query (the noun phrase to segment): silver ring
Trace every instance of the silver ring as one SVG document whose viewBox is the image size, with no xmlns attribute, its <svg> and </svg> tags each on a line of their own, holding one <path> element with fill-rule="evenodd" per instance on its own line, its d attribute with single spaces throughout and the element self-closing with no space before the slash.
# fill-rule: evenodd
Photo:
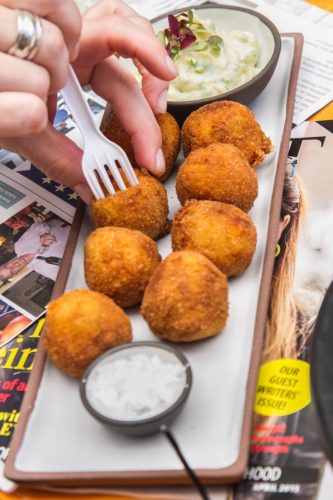
<svg viewBox="0 0 333 500">
<path fill-rule="evenodd" d="M 17 13 L 17 37 L 15 43 L 9 48 L 8 53 L 9 54 L 22 59 L 32 60 L 35 56 L 39 48 L 43 33 L 41 19 L 35 14 L 25 11 L 18 10 Z"/>
</svg>

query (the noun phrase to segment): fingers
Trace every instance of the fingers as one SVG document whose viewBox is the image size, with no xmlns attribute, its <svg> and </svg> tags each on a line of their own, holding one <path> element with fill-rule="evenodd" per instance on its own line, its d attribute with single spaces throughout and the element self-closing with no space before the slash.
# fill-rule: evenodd
<svg viewBox="0 0 333 500">
<path fill-rule="evenodd" d="M 69 56 L 62 33 L 57 26 L 45 20 L 42 20 L 43 30 L 43 35 L 41 44 L 34 58 L 34 63 L 43 66 L 48 72 L 50 76 L 50 82 L 49 93 L 52 94 L 64 87 L 68 78 L 68 74 Z"/>
<path fill-rule="evenodd" d="M 38 133 L 45 129 L 47 125 L 47 111 L 46 106 L 41 98 L 33 94 L 18 92 L 0 92 L 0 135 L 1 139 L 5 138 L 25 136 Z M 13 149 L 16 151 L 15 143 Z"/>
<path fill-rule="evenodd" d="M 42 22 L 43 32 L 41 44 L 31 64 L 35 64 L 43 66 L 48 72 L 50 76 L 49 92 L 53 93 L 62 88 L 65 84 L 67 80 L 68 72 L 69 57 L 64 38 L 61 31 L 55 24 L 43 19 Z M 10 47 L 14 44 L 17 36 L 17 11 L 0 6 L 0 51 L 6 53 Z M 26 81 L 30 78 L 30 72 L 28 72 L 23 80 Z"/>
<path fill-rule="evenodd" d="M 111 57 L 96 66 L 92 78 L 91 82 L 93 89 L 110 103 L 118 116 L 128 134 L 130 135 L 138 165 L 145 167 L 153 173 L 157 175 L 163 175 L 165 168 L 165 163 L 161 147 L 162 143 L 161 132 L 153 113 L 142 93 L 140 88 L 134 76 L 125 70 L 115 57 Z"/>
<path fill-rule="evenodd" d="M 108 0 L 102 0 L 88 10 L 84 15 L 84 19 L 94 19 L 101 18 L 114 15 L 119 15 L 123 16 L 128 17 L 129 20 L 151 33 L 155 33 L 154 32 L 151 22 L 147 18 L 140 16 L 137 12 L 124 2 L 118 0 L 114 0 L 111 2 Z"/>
<path fill-rule="evenodd" d="M 57 26 L 60 31 L 62 32 L 64 40 L 72 60 L 77 50 L 77 45 L 80 37 L 82 20 L 79 10 L 74 1 L 70 0 L 34 0 L 33 2 L 30 0 L 1 0 L 0 3 L 10 9 L 17 9 L 30 11 L 46 19 L 51 23 Z"/>
<path fill-rule="evenodd" d="M 114 14 L 129 16 L 137 15 L 136 11 L 133 9 L 126 3 L 120 0 L 114 0 L 111 2 L 108 0 L 101 0 L 97 4 L 93 6 L 84 14 L 84 18 L 90 19 L 108 16 Z"/>
<path fill-rule="evenodd" d="M 47 124 L 47 109 L 45 104 L 49 88 L 50 79 L 47 71 L 43 68 L 27 61 L 21 60 L 0 52 L 0 67 L 6 67 L 6 71 L 0 71 L 0 137 L 22 136 L 37 133 L 46 128 Z"/>
<path fill-rule="evenodd" d="M 166 112 L 167 108 L 167 100 L 168 82 L 159 79 L 149 73 L 138 61 L 134 61 L 136 66 L 140 73 L 142 77 L 141 85 L 143 93 L 154 113 L 155 114 L 161 114 Z"/>
<path fill-rule="evenodd" d="M 15 151 L 29 160 L 49 177 L 60 183 L 70 187 L 79 194 L 86 203 L 90 203 L 92 198 L 91 193 L 87 185 L 81 169 L 82 155 L 82 151 L 70 140 L 64 135 L 58 132 L 49 124 L 45 130 L 31 137 L 23 138 L 13 138 L 5 140 L 1 140 L 1 145 L 7 149 Z"/>
<path fill-rule="evenodd" d="M 44 101 L 46 101 L 50 84 L 50 78 L 47 70 L 40 66 L 34 64 L 28 61 L 19 59 L 15 57 L 0 52 L 0 68 L 6 68 L 6 71 L 0 71 L 0 92 L 8 91 L 17 92 L 25 92 L 34 94 L 39 97 Z"/>
<path fill-rule="evenodd" d="M 148 29 L 140 27 L 129 18 L 118 15 L 114 15 L 103 18 L 97 19 L 87 19 L 83 24 L 80 49 L 80 53 L 76 61 L 76 67 L 85 69 L 88 61 L 91 67 L 115 53 L 124 57 L 136 59 L 152 74 L 158 78 L 167 81 L 171 80 L 177 76 L 177 70 L 173 62 L 158 39 Z M 85 78 L 90 77 L 86 71 Z"/>
</svg>

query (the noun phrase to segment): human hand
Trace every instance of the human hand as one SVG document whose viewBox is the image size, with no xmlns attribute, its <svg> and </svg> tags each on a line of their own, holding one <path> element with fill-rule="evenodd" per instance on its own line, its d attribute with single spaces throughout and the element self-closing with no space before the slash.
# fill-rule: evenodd
<svg viewBox="0 0 333 500">
<path fill-rule="evenodd" d="M 14 276 L 22 269 L 33 260 L 36 254 L 34 253 L 29 253 L 19 256 L 15 257 L 0 267 L 0 280 L 8 280 Z"/>
<path fill-rule="evenodd" d="M 146 167 L 155 174 L 162 174 L 164 170 L 164 160 L 161 148 L 161 133 L 153 114 L 166 111 L 166 94 L 168 82 L 176 76 L 175 67 L 162 45 L 155 36 L 149 22 L 135 13 L 130 7 L 118 0 L 104 0 L 88 11 L 85 15 L 80 42 L 80 52 L 73 65 L 82 84 L 90 83 L 95 91 L 110 102 L 132 139 L 137 161 L 141 165 Z M 43 123 L 36 133 L 27 137 L 11 137 L 0 140 L 3 146 L 15 151 L 29 159 L 50 177 L 73 188 L 87 203 L 92 199 L 81 170 L 82 152 L 75 144 L 48 124 Z M 143 76 L 142 90 L 133 76 L 121 66 L 115 55 L 133 58 Z"/>
<path fill-rule="evenodd" d="M 57 241 L 55 236 L 49 233 L 45 233 L 40 236 L 40 242 L 42 246 L 49 246 L 55 242 Z"/>
<path fill-rule="evenodd" d="M 79 11 L 74 1 L 70 0 L 0 0 L 0 65 L 1 69 L 0 76 L 0 138 L 2 142 L 7 138 L 17 138 L 40 132 L 46 128 L 48 120 L 47 100 L 50 95 L 54 95 L 65 85 L 68 75 L 68 63 L 77 56 L 79 48 L 78 44 L 81 31 L 82 21 Z M 42 35 L 39 47 L 32 61 L 8 54 L 9 50 L 15 43 L 18 34 L 17 29 L 17 13 L 16 9 L 27 10 L 41 17 Z"/>
</svg>

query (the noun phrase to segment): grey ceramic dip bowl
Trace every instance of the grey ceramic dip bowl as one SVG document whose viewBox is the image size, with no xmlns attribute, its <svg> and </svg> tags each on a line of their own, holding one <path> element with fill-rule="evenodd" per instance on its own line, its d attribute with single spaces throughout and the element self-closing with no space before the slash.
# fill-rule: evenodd
<svg viewBox="0 0 333 500">
<path fill-rule="evenodd" d="M 182 409 L 189 395 L 192 384 L 192 372 L 189 364 L 187 360 L 179 350 L 159 342 L 134 342 L 132 343 L 123 345 L 107 351 L 93 361 L 86 370 L 81 380 L 80 389 L 80 393 L 82 401 L 87 410 L 97 419 L 107 424 L 113 429 L 126 434 L 135 435 L 145 435 L 160 431 L 163 426 L 167 427 Z M 127 360 L 138 354 L 143 354 L 149 359 L 156 354 L 163 363 L 175 364 L 175 366 L 181 367 L 183 380 L 177 396 L 168 407 L 162 409 L 162 411 L 155 411 L 154 415 L 143 418 L 139 417 L 133 418 L 114 416 L 116 412 L 107 408 L 95 401 L 92 392 L 92 380 L 96 375 L 96 370 L 104 364 L 121 360 Z M 140 391 L 140 379 L 133 380 L 133 387 L 137 386 Z"/>
<path fill-rule="evenodd" d="M 281 47 L 281 40 L 279 32 L 275 25 L 267 18 L 258 12 L 246 8 L 227 5 L 219 5 L 211 3 L 203 5 L 190 7 L 197 12 L 201 20 L 211 19 L 218 30 L 229 32 L 233 30 L 239 30 L 252 32 L 257 38 L 261 52 L 257 66 L 259 71 L 252 79 L 242 85 L 224 93 L 200 99 L 192 100 L 168 100 L 168 110 L 176 119 L 180 126 L 191 112 L 206 104 L 222 100 L 230 100 L 239 102 L 244 104 L 248 104 L 252 101 L 261 93 L 268 83 L 274 72 L 279 58 Z M 153 26 L 155 33 L 168 27 L 168 14 L 176 15 L 184 11 L 184 9 L 180 9 L 158 17 L 152 21 Z"/>
</svg>

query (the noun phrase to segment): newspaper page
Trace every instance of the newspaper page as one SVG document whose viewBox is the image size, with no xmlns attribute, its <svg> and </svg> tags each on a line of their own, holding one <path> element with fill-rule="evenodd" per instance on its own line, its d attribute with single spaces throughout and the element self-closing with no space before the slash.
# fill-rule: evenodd
<svg viewBox="0 0 333 500">
<path fill-rule="evenodd" d="M 52 180 L 28 161 L 16 154 L 0 149 L 0 347 L 14 337 L 44 313 L 45 307 L 50 299 L 70 230 L 78 198 L 77 194 L 67 187 Z M 55 128 L 71 137 L 76 131 L 76 126 L 61 96 L 58 101 L 58 108 L 54 124 Z M 95 115 L 100 115 L 104 108 L 104 102 L 90 91 L 88 102 Z"/>
<path fill-rule="evenodd" d="M 301 18 L 316 24 L 321 27 L 328 29 L 333 29 L 333 14 L 325 10 L 325 2 L 322 2 L 323 8 L 318 7 L 306 1 L 300 0 L 257 0 L 258 3 L 263 2 L 274 6 Z"/>
<path fill-rule="evenodd" d="M 297 89 L 294 116 L 294 123 L 298 125 L 333 100 L 333 44 L 332 29 L 325 29 L 301 16 L 288 13 L 266 2 L 266 0 L 260 0 L 257 10 L 261 12 L 274 22 L 281 32 L 301 32 L 304 36 L 304 45 L 301 65 Z"/>
<path fill-rule="evenodd" d="M 333 100 L 333 44 L 332 29 L 324 28 L 320 25 L 314 22 L 313 18 L 309 18 L 290 8 L 286 9 L 286 4 L 281 0 L 256 0 L 257 5 L 255 9 L 262 13 L 275 23 L 280 32 L 299 32 L 303 34 L 304 38 L 304 45 L 302 59 L 297 88 L 294 115 L 294 123 L 298 125 L 304 121 L 310 116 L 321 109 L 327 104 Z M 287 2 L 292 6 L 295 2 Z M 283 3 L 284 9 L 280 8 Z"/>
<path fill-rule="evenodd" d="M 325 457 L 318 434 L 314 411 L 311 401 L 309 373 L 310 369 L 311 342 L 315 320 L 325 292 L 333 278 L 333 241 L 331 237 L 333 229 L 333 175 L 331 158 L 333 153 L 333 121 L 319 122 L 306 122 L 293 130 L 286 173 L 281 215 L 280 237 L 277 248 L 274 272 L 271 288 L 271 298 L 266 327 L 266 335 L 258 381 L 254 410 L 254 420 L 249 464 L 243 481 L 236 488 L 234 500 L 264 500 L 282 498 L 307 500 L 316 498 L 325 461 Z"/>
</svg>

